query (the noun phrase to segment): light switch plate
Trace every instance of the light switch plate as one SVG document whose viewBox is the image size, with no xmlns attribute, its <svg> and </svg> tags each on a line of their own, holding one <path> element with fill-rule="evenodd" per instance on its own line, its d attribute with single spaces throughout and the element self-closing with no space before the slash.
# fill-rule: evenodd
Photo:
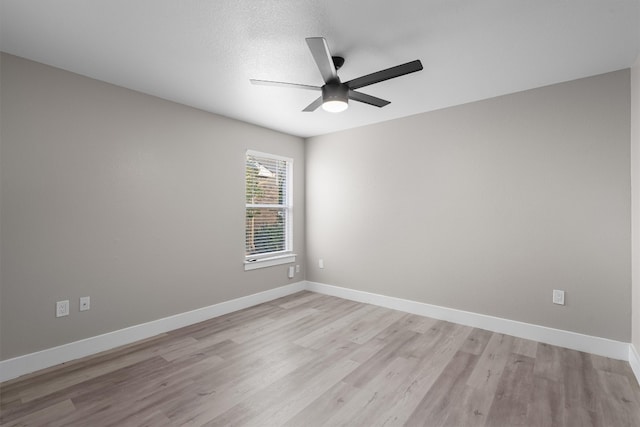
<svg viewBox="0 0 640 427">
<path fill-rule="evenodd" d="M 62 300 L 64 301 L 60 301 L 56 302 L 56 317 L 61 317 L 70 315 L 69 314 L 69 300 Z"/>
</svg>

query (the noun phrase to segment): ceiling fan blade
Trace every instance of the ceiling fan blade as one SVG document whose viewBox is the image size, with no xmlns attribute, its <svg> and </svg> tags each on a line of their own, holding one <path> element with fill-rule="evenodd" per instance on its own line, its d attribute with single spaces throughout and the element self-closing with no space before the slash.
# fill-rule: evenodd
<svg viewBox="0 0 640 427">
<path fill-rule="evenodd" d="M 255 85 L 260 85 L 271 86 L 282 87 L 302 89 L 320 91 L 322 87 L 307 85 L 292 83 L 281 82 L 262 80 L 250 79 L 250 82 Z"/>
<path fill-rule="evenodd" d="M 325 39 L 322 37 L 312 37 L 306 39 L 307 44 L 318 67 L 324 81 L 326 83 L 337 80 L 337 73 L 332 57 Z"/>
<path fill-rule="evenodd" d="M 350 89 L 356 89 L 383 81 L 404 75 L 422 70 L 423 68 L 420 60 L 416 60 L 407 63 L 386 69 L 351 80 L 345 83 Z"/>
<path fill-rule="evenodd" d="M 389 101 L 369 95 L 359 92 L 353 90 L 349 90 L 349 94 L 348 95 L 350 99 L 371 105 L 379 107 L 383 107 L 391 103 Z"/>
<path fill-rule="evenodd" d="M 315 100 L 304 109 L 301 111 L 306 112 L 312 112 L 322 105 L 323 101 L 323 100 L 322 96 Z"/>
</svg>

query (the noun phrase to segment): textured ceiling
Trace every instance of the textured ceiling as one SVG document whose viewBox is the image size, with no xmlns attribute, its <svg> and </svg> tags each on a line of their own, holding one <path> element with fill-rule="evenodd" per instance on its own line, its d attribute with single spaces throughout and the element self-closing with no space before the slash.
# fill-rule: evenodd
<svg viewBox="0 0 640 427">
<path fill-rule="evenodd" d="M 634 63 L 640 43 L 640 0 L 409 0 L 405 1 L 363 0 L 344 1 L 310 0 L 1 0 L 0 49 L 9 53 L 201 109 L 303 137 L 327 133 L 629 67 Z M 320 109 L 313 113 L 300 112 L 319 94 L 310 91 L 250 85 L 250 78 L 319 85 L 323 83 L 304 38 L 324 35 L 333 54 L 344 56 L 347 61 L 339 73 L 343 81 L 416 59 L 421 59 L 425 70 L 361 89 L 365 93 L 390 100 L 391 104 L 381 109 L 351 101 L 348 111 L 334 115 Z"/>
</svg>

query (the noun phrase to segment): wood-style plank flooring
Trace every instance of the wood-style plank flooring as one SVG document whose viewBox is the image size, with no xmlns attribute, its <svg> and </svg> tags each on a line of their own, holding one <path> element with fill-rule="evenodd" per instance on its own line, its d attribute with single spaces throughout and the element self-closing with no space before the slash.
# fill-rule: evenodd
<svg viewBox="0 0 640 427">
<path fill-rule="evenodd" d="M 564 426 L 640 426 L 640 389 L 627 363 L 500 334 L 309 292 L 303 292 L 161 335 L 153 338 L 1 384 L 0 425 L 5 426 L 282 426 Z"/>
</svg>

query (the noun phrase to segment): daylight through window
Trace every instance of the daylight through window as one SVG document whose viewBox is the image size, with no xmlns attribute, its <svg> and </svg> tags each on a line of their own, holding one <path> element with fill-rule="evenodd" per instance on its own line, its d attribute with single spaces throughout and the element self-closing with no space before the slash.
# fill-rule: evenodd
<svg viewBox="0 0 640 427">
<path fill-rule="evenodd" d="M 272 255 L 284 254 L 291 251 L 291 219 L 292 215 L 291 192 L 292 159 L 277 156 L 258 152 L 248 151 L 246 155 L 246 165 L 245 169 L 246 183 L 246 222 L 245 255 L 247 259 L 266 257 Z"/>
</svg>

